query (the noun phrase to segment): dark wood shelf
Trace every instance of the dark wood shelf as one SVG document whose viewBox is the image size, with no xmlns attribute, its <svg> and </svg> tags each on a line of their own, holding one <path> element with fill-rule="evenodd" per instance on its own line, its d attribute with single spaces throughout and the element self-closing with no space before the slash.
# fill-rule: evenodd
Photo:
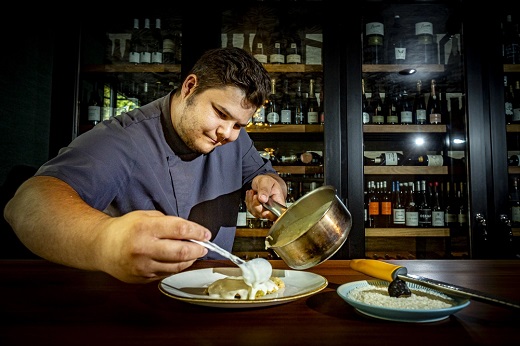
<svg viewBox="0 0 520 346">
<path fill-rule="evenodd" d="M 433 175 L 448 175 L 448 166 L 437 166 L 433 167 L 423 166 L 364 166 L 364 174 L 369 174 L 376 175 L 374 174 L 391 175 L 426 175 L 424 174 Z"/>
<path fill-rule="evenodd" d="M 324 173 L 324 167 L 322 166 L 273 166 L 273 167 L 276 171 L 280 173 L 301 174 L 319 174 Z"/>
<path fill-rule="evenodd" d="M 447 133 L 446 125 L 363 125 L 363 132 L 366 133 Z"/>
<path fill-rule="evenodd" d="M 362 72 L 370 72 L 379 73 L 384 72 L 388 73 L 390 72 L 396 73 L 404 69 L 414 68 L 419 72 L 430 72 L 441 73 L 445 71 L 445 66 L 440 64 L 430 64 L 416 65 L 380 64 L 376 65 L 364 64 L 362 67 Z"/>
<path fill-rule="evenodd" d="M 520 72 L 520 65 L 518 64 L 504 64 L 504 72 Z"/>
<path fill-rule="evenodd" d="M 368 237 L 450 237 L 450 228 L 365 228 L 365 236 Z"/>
<path fill-rule="evenodd" d="M 82 67 L 82 72 L 87 73 L 180 73 L 181 69 L 181 65 L 175 64 L 134 64 L 124 63 L 122 64 L 112 64 L 86 65 Z"/>
<path fill-rule="evenodd" d="M 252 133 L 323 133 L 324 125 L 295 125 L 291 124 L 287 125 L 282 124 L 278 125 L 255 125 L 251 123 L 246 128 L 247 132 Z"/>
</svg>

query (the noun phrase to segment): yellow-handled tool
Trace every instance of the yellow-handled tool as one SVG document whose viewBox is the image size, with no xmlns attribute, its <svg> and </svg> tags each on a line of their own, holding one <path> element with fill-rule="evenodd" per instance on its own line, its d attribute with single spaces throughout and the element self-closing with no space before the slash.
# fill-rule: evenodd
<svg viewBox="0 0 520 346">
<path fill-rule="evenodd" d="M 391 282 L 396 279 L 400 279 L 404 281 L 410 282 L 444 292 L 450 295 L 479 301 L 504 306 L 511 308 L 520 309 L 520 303 L 516 302 L 507 301 L 501 298 L 494 296 L 475 290 L 447 283 L 439 281 L 416 275 L 408 274 L 406 267 L 385 262 L 380 260 L 364 259 L 354 259 L 350 261 L 350 267 L 355 270 L 382 280 Z"/>
</svg>

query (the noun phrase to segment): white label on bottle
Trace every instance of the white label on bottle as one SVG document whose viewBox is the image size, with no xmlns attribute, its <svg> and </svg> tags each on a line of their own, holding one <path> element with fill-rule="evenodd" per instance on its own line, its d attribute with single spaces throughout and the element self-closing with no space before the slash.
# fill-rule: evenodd
<svg viewBox="0 0 520 346">
<path fill-rule="evenodd" d="M 430 121 L 430 123 L 433 124 L 437 124 L 441 123 L 441 114 L 439 113 L 433 113 L 429 115 Z"/>
<path fill-rule="evenodd" d="M 520 206 L 512 206 L 511 210 L 512 216 L 512 220 L 510 220 L 514 223 L 516 223 L 520 222 Z"/>
<path fill-rule="evenodd" d="M 441 155 L 427 155 L 428 159 L 428 166 L 443 166 L 443 156 Z"/>
<path fill-rule="evenodd" d="M 318 112 L 308 112 L 307 114 L 307 118 L 308 124 L 317 124 L 318 122 Z"/>
<path fill-rule="evenodd" d="M 468 219 L 467 214 L 463 213 L 459 213 L 457 219 L 460 225 L 461 224 L 466 224 L 468 223 Z"/>
<path fill-rule="evenodd" d="M 140 54 L 137 52 L 130 52 L 129 55 L 129 62 L 132 63 L 139 64 L 140 62 Z"/>
<path fill-rule="evenodd" d="M 505 114 L 508 115 L 512 115 L 513 113 L 513 107 L 512 102 L 505 102 Z"/>
<path fill-rule="evenodd" d="M 279 114 L 276 112 L 271 112 L 267 114 L 267 119 L 268 123 L 275 124 L 279 122 Z"/>
<path fill-rule="evenodd" d="M 406 48 L 395 48 L 395 59 L 399 61 L 400 60 L 404 61 L 405 59 L 406 61 Z"/>
<path fill-rule="evenodd" d="M 263 63 L 267 63 L 267 55 L 263 54 L 255 54 L 254 56 L 259 62 Z"/>
<path fill-rule="evenodd" d="M 383 23 L 377 22 L 371 22 L 366 24 L 366 36 L 373 35 L 379 35 L 384 36 L 384 27 Z"/>
<path fill-rule="evenodd" d="M 400 112 L 401 116 L 401 123 L 407 124 L 411 124 L 412 122 L 412 112 L 410 111 L 402 111 Z"/>
<path fill-rule="evenodd" d="M 371 118 L 373 119 L 373 123 L 376 124 L 383 124 L 384 122 L 384 116 L 382 115 L 375 115 Z"/>
<path fill-rule="evenodd" d="M 394 209 L 393 212 L 393 222 L 394 224 L 403 225 L 405 224 L 405 220 L 406 218 L 405 213 L 405 209 Z"/>
<path fill-rule="evenodd" d="M 515 123 L 516 122 L 520 121 L 520 108 L 513 108 L 513 115 L 512 119 Z"/>
<path fill-rule="evenodd" d="M 363 124 L 369 124 L 370 122 L 370 117 L 369 113 L 365 112 L 363 112 L 362 115 Z"/>
<path fill-rule="evenodd" d="M 398 165 L 398 157 L 397 153 L 389 152 L 385 152 L 387 153 L 383 153 L 385 157 L 385 165 L 390 166 L 394 166 Z"/>
<path fill-rule="evenodd" d="M 285 63 L 285 59 L 284 55 L 280 54 L 271 54 L 270 57 L 270 62 L 274 64 L 277 63 L 283 64 Z"/>
<path fill-rule="evenodd" d="M 391 115 L 387 116 L 387 123 L 390 124 L 396 124 L 398 123 L 398 119 L 397 115 Z"/>
<path fill-rule="evenodd" d="M 291 110 L 281 110 L 281 123 L 286 124 L 290 124 L 291 122 L 292 117 L 291 116 Z"/>
<path fill-rule="evenodd" d="M 99 106 L 89 106 L 88 109 L 88 120 L 91 121 L 100 121 L 101 119 L 101 107 Z"/>
<path fill-rule="evenodd" d="M 140 55 L 140 63 L 144 64 L 149 63 L 151 63 L 151 53 L 149 52 L 141 52 Z"/>
<path fill-rule="evenodd" d="M 264 123 L 265 121 L 265 108 L 262 106 L 255 114 L 253 118 L 253 123 Z"/>
<path fill-rule="evenodd" d="M 431 22 L 419 22 L 415 24 L 415 34 L 417 35 L 421 35 L 426 34 L 433 35 L 433 26 Z"/>
<path fill-rule="evenodd" d="M 407 212 L 405 213 L 406 223 L 405 221 L 406 226 L 413 227 L 417 227 L 419 224 L 419 219 L 418 212 Z"/>
<path fill-rule="evenodd" d="M 426 110 L 422 109 L 417 109 L 416 112 L 417 123 L 425 123 L 427 119 L 426 112 Z"/>
<path fill-rule="evenodd" d="M 301 55 L 297 54 L 288 54 L 286 58 L 287 58 L 287 63 L 290 64 L 301 64 Z"/>
<path fill-rule="evenodd" d="M 163 61 L 162 56 L 162 52 L 153 52 L 151 58 L 151 62 L 155 64 L 161 64 Z"/>
<path fill-rule="evenodd" d="M 241 227 L 245 227 L 247 224 L 247 213 L 245 212 L 238 212 L 237 218 L 237 222 L 236 226 Z"/>
<path fill-rule="evenodd" d="M 445 215 L 444 211 L 434 211 L 436 210 L 432 211 L 432 226 L 435 227 L 444 227 L 445 225 Z"/>
</svg>

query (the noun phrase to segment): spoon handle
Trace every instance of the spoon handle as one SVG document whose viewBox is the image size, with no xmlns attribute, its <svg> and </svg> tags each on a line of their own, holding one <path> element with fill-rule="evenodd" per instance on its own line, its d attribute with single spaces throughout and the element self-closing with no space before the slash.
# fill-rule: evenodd
<svg viewBox="0 0 520 346">
<path fill-rule="evenodd" d="M 237 265 L 241 265 L 245 263 L 246 262 L 224 249 L 220 247 L 214 243 L 207 241 L 200 241 L 192 239 L 189 240 L 205 247 L 210 250 L 215 252 L 227 258 Z"/>
</svg>

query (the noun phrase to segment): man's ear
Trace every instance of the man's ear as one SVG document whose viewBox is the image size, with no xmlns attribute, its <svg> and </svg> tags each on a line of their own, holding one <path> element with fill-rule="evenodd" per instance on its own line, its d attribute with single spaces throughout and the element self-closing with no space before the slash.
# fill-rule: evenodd
<svg viewBox="0 0 520 346">
<path fill-rule="evenodd" d="M 197 76 L 193 74 L 189 74 L 185 79 L 182 85 L 182 96 L 185 97 L 192 93 L 197 84 Z"/>
</svg>

